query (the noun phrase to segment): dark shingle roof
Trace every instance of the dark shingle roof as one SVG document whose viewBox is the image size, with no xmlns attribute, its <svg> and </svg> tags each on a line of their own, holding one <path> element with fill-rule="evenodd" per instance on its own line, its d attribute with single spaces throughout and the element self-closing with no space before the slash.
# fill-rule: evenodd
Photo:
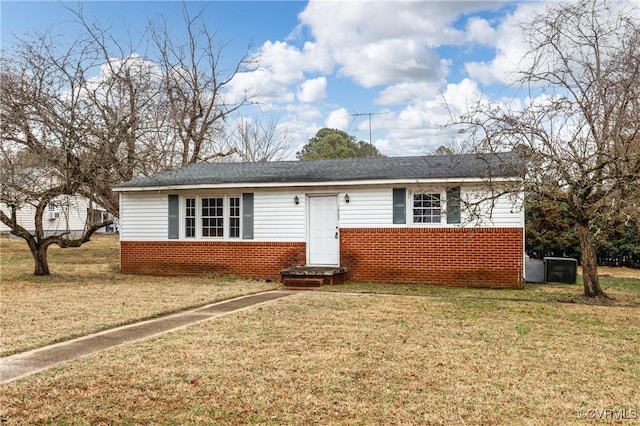
<svg viewBox="0 0 640 426">
<path fill-rule="evenodd" d="M 519 167 L 515 164 L 516 156 L 511 152 L 498 154 L 470 154 L 402 157 L 333 159 L 310 161 L 286 161 L 251 163 L 197 163 L 149 177 L 139 178 L 119 185 L 115 188 L 136 188 L 199 185 L 286 183 L 305 183 L 376 180 L 423 179 L 445 179 L 487 177 L 506 177 L 517 176 Z"/>
</svg>

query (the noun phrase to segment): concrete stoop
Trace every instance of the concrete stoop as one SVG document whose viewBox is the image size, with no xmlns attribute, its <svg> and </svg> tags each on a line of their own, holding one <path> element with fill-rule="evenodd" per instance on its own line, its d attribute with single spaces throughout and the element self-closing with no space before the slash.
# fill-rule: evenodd
<svg viewBox="0 0 640 426">
<path fill-rule="evenodd" d="M 348 271 L 346 267 L 315 267 L 306 266 L 302 267 L 294 267 L 285 269 L 280 271 L 281 281 L 286 288 L 291 289 L 311 289 L 325 285 L 335 285 L 343 283 L 346 279 L 346 275 Z"/>
</svg>

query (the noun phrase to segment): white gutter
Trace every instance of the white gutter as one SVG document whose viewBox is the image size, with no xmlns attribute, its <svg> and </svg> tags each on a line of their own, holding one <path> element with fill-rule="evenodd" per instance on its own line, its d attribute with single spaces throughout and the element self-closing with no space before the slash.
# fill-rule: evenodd
<svg viewBox="0 0 640 426">
<path fill-rule="evenodd" d="M 476 178 L 441 178 L 419 179 L 390 179 L 339 181 L 299 182 L 258 182 L 254 183 L 250 182 L 207 184 L 166 185 L 158 186 L 134 187 L 121 187 L 112 189 L 115 192 L 134 192 L 157 191 L 206 189 L 245 188 L 273 188 L 296 187 L 340 186 L 389 185 L 411 185 L 422 184 L 426 185 L 456 183 L 482 183 L 487 181 L 487 179 L 474 177 Z M 501 177 L 492 179 L 493 181 L 504 182 L 518 179 L 516 178 L 510 178 Z"/>
</svg>

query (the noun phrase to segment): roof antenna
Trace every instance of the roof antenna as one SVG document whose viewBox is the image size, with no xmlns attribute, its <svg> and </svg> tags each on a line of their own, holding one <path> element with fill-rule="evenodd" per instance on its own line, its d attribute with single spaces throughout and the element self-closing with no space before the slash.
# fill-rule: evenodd
<svg viewBox="0 0 640 426">
<path fill-rule="evenodd" d="M 369 126 L 369 148 L 368 157 L 372 157 L 373 155 L 373 149 L 371 131 L 371 117 L 374 115 L 381 115 L 388 114 L 388 112 L 382 112 L 374 113 L 376 112 L 359 113 L 355 112 L 357 113 L 350 114 L 350 116 L 355 117 L 364 116 L 368 116 Z"/>
</svg>

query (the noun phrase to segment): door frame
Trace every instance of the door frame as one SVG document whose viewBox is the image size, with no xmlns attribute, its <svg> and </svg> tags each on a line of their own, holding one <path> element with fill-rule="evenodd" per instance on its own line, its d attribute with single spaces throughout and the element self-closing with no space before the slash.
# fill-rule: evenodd
<svg viewBox="0 0 640 426">
<path fill-rule="evenodd" d="M 314 193 L 312 194 L 306 194 L 306 203 L 307 208 L 306 215 L 306 250 L 307 266 L 327 266 L 338 267 L 340 264 L 340 238 L 339 215 L 339 193 Z M 328 264 L 312 263 L 311 260 L 311 199 L 314 198 L 321 198 L 324 197 L 330 197 L 335 199 L 335 207 L 336 228 L 337 238 L 335 238 L 336 242 L 336 263 Z"/>
</svg>

